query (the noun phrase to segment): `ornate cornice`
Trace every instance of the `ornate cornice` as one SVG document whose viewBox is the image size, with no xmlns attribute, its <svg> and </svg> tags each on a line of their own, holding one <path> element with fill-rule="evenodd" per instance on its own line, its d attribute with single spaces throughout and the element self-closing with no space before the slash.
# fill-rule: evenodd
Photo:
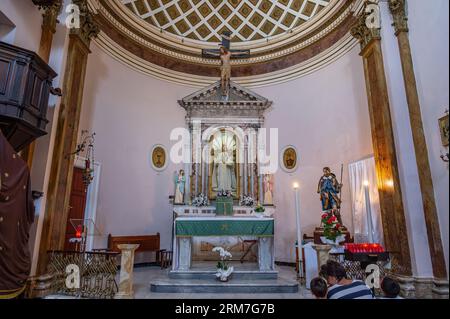
<svg viewBox="0 0 450 319">
<path fill-rule="evenodd" d="M 58 22 L 57 18 L 61 12 L 62 6 L 62 0 L 33 0 L 33 2 L 39 9 L 44 11 L 42 15 L 43 19 L 42 27 L 50 29 L 52 33 L 56 33 L 56 26 Z"/>
<path fill-rule="evenodd" d="M 402 32 L 409 32 L 408 24 L 407 9 L 407 1 L 405 0 L 389 0 L 389 8 L 393 18 L 393 25 L 395 29 L 395 34 L 397 35 Z"/>
<path fill-rule="evenodd" d="M 381 40 L 381 26 L 377 26 L 369 27 L 370 26 L 368 22 L 374 14 L 379 14 L 379 12 L 372 12 L 369 6 L 377 6 L 378 8 L 378 3 L 370 1 L 366 1 L 366 2 L 362 11 L 359 15 L 356 22 L 350 31 L 352 36 L 360 42 L 361 48 L 363 50 L 374 40 Z"/>
<path fill-rule="evenodd" d="M 75 28 L 71 29 L 71 34 L 79 36 L 81 40 L 85 43 L 88 48 L 92 39 L 96 38 L 100 31 L 98 24 L 94 21 L 94 13 L 89 10 L 88 4 L 87 0 L 72 0 L 73 4 L 78 5 L 80 12 L 80 28 Z"/>
</svg>

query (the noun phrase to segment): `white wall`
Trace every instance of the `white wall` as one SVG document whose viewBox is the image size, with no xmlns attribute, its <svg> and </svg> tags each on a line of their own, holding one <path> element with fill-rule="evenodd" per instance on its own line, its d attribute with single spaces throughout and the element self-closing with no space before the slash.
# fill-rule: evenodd
<svg viewBox="0 0 450 319">
<path fill-rule="evenodd" d="M 177 100 L 190 94 L 197 89 L 167 83 L 135 72 L 117 62 L 93 45 L 89 59 L 80 130 L 88 129 L 97 133 L 95 150 L 96 160 L 102 164 L 98 204 L 97 223 L 104 236 L 96 240 L 96 247 L 105 247 L 107 234 L 122 235 L 161 233 L 162 248 L 169 248 L 172 216 L 168 198 L 173 188 L 171 177 L 176 166 L 171 164 L 162 174 L 153 171 L 149 162 L 149 154 L 153 144 L 160 143 L 170 147 L 169 134 L 174 127 L 185 127 L 185 111 L 177 105 Z M 350 196 L 347 165 L 372 153 L 369 118 L 361 58 L 357 55 L 360 50 L 356 48 L 332 65 L 310 76 L 277 86 L 256 89 L 255 92 L 274 101 L 273 109 L 266 116 L 266 127 L 279 128 L 280 149 L 289 144 L 295 145 L 299 151 L 300 161 L 298 171 L 291 175 L 280 170 L 276 175 L 276 188 L 275 201 L 277 206 L 276 235 L 276 259 L 282 261 L 294 261 L 293 245 L 296 239 L 294 204 L 292 186 L 293 180 L 301 182 L 302 231 L 311 235 L 315 227 L 319 226 L 321 208 L 318 194 L 316 193 L 318 180 L 324 166 L 331 166 L 338 175 L 341 163 L 345 164 L 344 181 L 344 222 L 351 229 Z"/>
<path fill-rule="evenodd" d="M 8 36 L 8 43 L 33 51 L 37 51 L 39 47 L 41 31 L 42 16 L 37 7 L 31 1 L 23 0 L 0 0 L 0 10 L 16 27 L 13 32 L 13 36 Z"/>
</svg>

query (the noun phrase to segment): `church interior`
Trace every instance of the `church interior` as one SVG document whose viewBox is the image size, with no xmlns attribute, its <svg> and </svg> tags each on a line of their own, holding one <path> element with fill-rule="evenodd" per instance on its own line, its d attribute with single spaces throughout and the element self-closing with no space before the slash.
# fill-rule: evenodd
<svg viewBox="0 0 450 319">
<path fill-rule="evenodd" d="M 405 299 L 449 299 L 449 2 L 445 0 L 178 0 L 0 0 L 0 299 L 115 299 L 230 298 L 345 299 L 340 289 L 362 282 L 372 298 L 394 297 L 388 292 Z M 332 272 L 334 268 L 346 271 L 342 278 Z M 325 282 L 325 294 L 319 297 L 320 284 Z"/>
</svg>

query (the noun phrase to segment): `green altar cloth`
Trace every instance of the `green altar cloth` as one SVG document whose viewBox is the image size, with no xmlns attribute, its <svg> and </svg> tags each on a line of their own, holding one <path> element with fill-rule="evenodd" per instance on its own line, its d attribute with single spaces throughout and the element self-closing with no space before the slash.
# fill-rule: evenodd
<svg viewBox="0 0 450 319">
<path fill-rule="evenodd" d="M 176 237 L 191 237 L 195 236 L 204 237 L 227 236 L 244 236 L 267 237 L 274 237 L 274 220 L 270 218 L 266 218 L 262 219 L 258 218 L 221 218 L 213 217 L 211 218 L 178 218 L 175 222 Z"/>
</svg>

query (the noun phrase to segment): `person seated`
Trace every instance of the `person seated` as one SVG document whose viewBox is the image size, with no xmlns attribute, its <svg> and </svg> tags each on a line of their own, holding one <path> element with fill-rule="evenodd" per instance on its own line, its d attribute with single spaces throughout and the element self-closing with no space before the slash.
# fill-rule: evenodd
<svg viewBox="0 0 450 319">
<path fill-rule="evenodd" d="M 311 290 L 316 299 L 327 299 L 328 285 L 326 281 L 321 277 L 316 277 L 311 280 L 310 284 Z"/>
<path fill-rule="evenodd" d="M 384 297 L 379 298 L 381 299 L 404 299 L 398 295 L 400 295 L 400 286 L 397 281 L 389 277 L 385 277 L 382 282 L 381 285 L 381 289 L 384 295 Z"/>
<path fill-rule="evenodd" d="M 329 299 L 374 299 L 373 293 L 367 285 L 363 281 L 357 280 L 353 280 L 347 279 L 347 275 L 344 267 L 339 263 L 330 259 L 326 264 L 321 270 L 327 281 L 330 287 L 329 286 L 327 297 Z"/>
</svg>

